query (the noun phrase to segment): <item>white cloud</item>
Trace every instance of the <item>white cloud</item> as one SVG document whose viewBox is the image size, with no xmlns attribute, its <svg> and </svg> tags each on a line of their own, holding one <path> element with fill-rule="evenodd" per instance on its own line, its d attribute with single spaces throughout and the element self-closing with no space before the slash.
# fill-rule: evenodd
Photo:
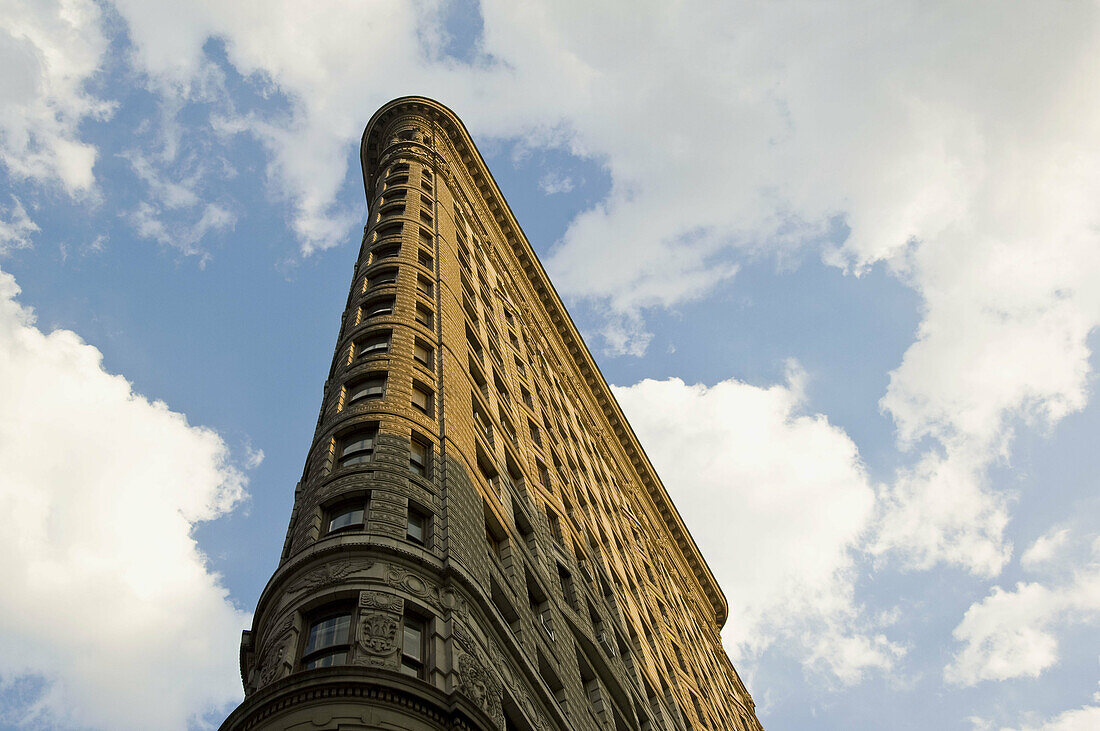
<svg viewBox="0 0 1100 731">
<path fill-rule="evenodd" d="M 233 606 L 219 577 L 210 571 L 191 534 L 196 523 L 224 515 L 244 496 L 245 476 L 232 462 L 224 441 L 210 429 L 189 425 L 185 417 L 136 393 L 123 377 L 104 372 L 101 353 L 67 329 L 44 333 L 35 326 L 32 312 L 15 301 L 19 291 L 13 277 L 0 271 L 0 556 L 0 646 L 0 678 L 6 688 L 42 681 L 41 693 L 30 693 L 28 705 L 4 708 L 3 721 L 17 727 L 184 728 L 188 718 L 224 707 L 241 695 L 233 648 L 251 618 Z"/>
<path fill-rule="evenodd" d="M 8 209 L 0 208 L 0 251 L 0 256 L 4 256 L 16 249 L 28 248 L 32 245 L 31 235 L 39 231 L 39 227 L 30 219 L 21 201 L 16 197 L 12 195 L 12 206 Z"/>
<path fill-rule="evenodd" d="M 713 386 L 687 385 L 678 379 L 645 381 L 613 390 L 730 601 L 730 620 L 724 632 L 725 644 L 736 658 L 757 655 L 779 640 L 793 639 L 807 664 L 832 673 L 843 682 L 855 682 L 869 669 L 889 669 L 904 650 L 884 637 L 855 603 L 853 555 L 873 515 L 874 494 L 856 449 L 847 435 L 820 415 L 801 414 L 803 376 L 793 365 L 786 384 L 763 388 L 728 379 Z"/>
<path fill-rule="evenodd" d="M 1044 722 L 1037 726 L 1022 727 L 1017 730 L 1005 728 L 1001 731 L 1094 731 L 1100 727 L 1100 706 L 1086 706 L 1065 711 L 1055 717 Z"/>
<path fill-rule="evenodd" d="M 571 177 L 558 171 L 549 171 L 540 178 L 538 185 L 539 189 L 548 195 L 571 192 L 574 188 L 574 182 Z"/>
<path fill-rule="evenodd" d="M 0 162 L 13 178 L 60 184 L 71 195 L 91 193 L 94 183 L 93 167 L 97 149 L 79 139 L 79 125 L 86 120 L 107 117 L 113 106 L 88 93 L 84 85 L 98 69 L 107 45 L 101 26 L 100 10 L 97 4 L 88 0 L 38 0 L 34 2 L 5 2 L 0 5 L 0 85 Z"/>
<path fill-rule="evenodd" d="M 1059 660 L 1058 630 L 1075 623 L 1100 624 L 1100 552 L 1094 551 L 1091 559 L 1070 568 L 1064 579 L 1054 582 L 1020 582 L 1009 592 L 996 586 L 987 597 L 971 606 L 953 632 L 954 639 L 964 644 L 945 669 L 944 676 L 948 682 L 969 686 L 985 680 L 1000 680 L 1023 677 L 1038 677 Z M 1051 539 L 1044 535 L 1024 555 L 1041 555 Z M 1066 537 L 1056 539 L 1064 544 Z"/>
<path fill-rule="evenodd" d="M 1070 530 L 1066 528 L 1054 528 L 1039 538 L 1021 555 L 1020 563 L 1023 568 L 1031 570 L 1036 570 L 1056 559 L 1066 545 L 1070 537 Z"/>
</svg>

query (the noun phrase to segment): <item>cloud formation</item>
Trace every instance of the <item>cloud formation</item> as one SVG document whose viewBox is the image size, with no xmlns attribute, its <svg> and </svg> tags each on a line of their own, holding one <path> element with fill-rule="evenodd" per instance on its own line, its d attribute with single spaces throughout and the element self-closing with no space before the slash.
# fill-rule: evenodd
<svg viewBox="0 0 1100 731">
<path fill-rule="evenodd" d="M 786 383 L 763 388 L 730 379 L 711 386 L 689 385 L 678 379 L 646 380 L 629 387 L 614 387 L 616 396 L 730 600 L 730 620 L 724 632 L 725 644 L 735 658 L 757 655 L 778 641 L 793 639 L 804 662 L 846 682 L 856 682 L 867 670 L 891 668 L 904 649 L 885 637 L 854 600 L 854 554 L 873 516 L 874 493 L 852 440 L 823 416 L 803 413 L 802 373 L 792 364 Z"/>
<path fill-rule="evenodd" d="M 94 185 L 93 167 L 97 153 L 94 146 L 80 139 L 79 125 L 86 120 L 106 118 L 112 110 L 112 104 L 91 94 L 85 88 L 86 81 L 98 70 L 107 47 L 99 6 L 89 0 L 38 0 L 30 3 L 14 2 L 0 4 L 0 83 L 0 163 L 12 178 L 46 184 L 56 184 L 71 195 L 90 194 Z"/>
<path fill-rule="evenodd" d="M 221 708 L 241 695 L 233 648 L 251 617 L 233 606 L 218 575 L 212 573 L 191 534 L 195 524 L 222 516 L 243 498 L 246 479 L 216 432 L 189 424 L 185 416 L 134 392 L 129 381 L 103 370 L 101 353 L 68 329 L 44 333 L 35 326 L 33 313 L 16 301 L 20 289 L 10 275 L 0 271 L 0 555 L 0 586 L 0 686 L 9 689 L 21 682 L 39 688 L 22 704 L 0 710 L 0 720 L 15 727 L 183 728 L 187 720 Z"/>
<path fill-rule="evenodd" d="M 1045 582 L 1020 582 L 1010 591 L 995 586 L 989 596 L 971 606 L 953 632 L 954 639 L 964 644 L 943 672 L 946 681 L 967 687 L 983 681 L 1026 677 L 1037 678 L 1059 660 L 1058 630 L 1072 623 L 1100 623 L 1100 539 L 1093 542 L 1090 557 L 1078 563 L 1050 548 L 1051 538 L 1044 535 L 1023 554 L 1031 557 L 1042 556 L 1048 572 Z M 1055 533 L 1060 543 L 1064 546 L 1067 539 L 1060 533 Z"/>
</svg>

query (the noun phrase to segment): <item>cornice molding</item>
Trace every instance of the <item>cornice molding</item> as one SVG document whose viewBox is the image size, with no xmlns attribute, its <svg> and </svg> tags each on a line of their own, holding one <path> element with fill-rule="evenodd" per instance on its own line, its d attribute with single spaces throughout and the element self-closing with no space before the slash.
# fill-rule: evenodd
<svg viewBox="0 0 1100 731">
<path fill-rule="evenodd" d="M 670 529 L 681 553 L 710 602 L 717 625 L 723 627 L 728 615 L 728 604 L 718 584 L 611 391 L 497 184 L 467 129 L 457 115 L 441 103 L 425 97 L 408 96 L 395 99 L 381 107 L 366 125 L 361 142 L 361 161 L 365 192 L 369 205 L 380 163 L 380 155 L 387 149 L 380 138 L 386 127 L 397 118 L 414 117 L 434 125 L 444 132 L 455 149 L 458 161 L 463 163 L 486 207 L 500 228 L 538 296 L 547 315 L 559 333 L 577 370 L 582 374 L 591 393 L 602 410 L 618 441 L 642 480 L 651 499 Z"/>
</svg>

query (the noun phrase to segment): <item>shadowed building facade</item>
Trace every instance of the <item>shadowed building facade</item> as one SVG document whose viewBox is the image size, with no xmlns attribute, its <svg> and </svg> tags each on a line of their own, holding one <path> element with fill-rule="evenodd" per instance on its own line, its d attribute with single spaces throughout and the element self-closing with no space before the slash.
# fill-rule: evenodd
<svg viewBox="0 0 1100 731">
<path fill-rule="evenodd" d="M 252 629 L 243 635 L 240 662 L 246 697 L 222 729 L 476 729 L 480 731 L 687 731 L 760 729 L 751 698 L 721 647 L 719 631 L 728 616 L 725 599 L 462 123 L 449 109 L 429 99 L 407 96 L 378 110 L 363 134 L 361 158 L 369 212 L 314 437 L 298 487 L 280 564 L 259 599 Z"/>
</svg>

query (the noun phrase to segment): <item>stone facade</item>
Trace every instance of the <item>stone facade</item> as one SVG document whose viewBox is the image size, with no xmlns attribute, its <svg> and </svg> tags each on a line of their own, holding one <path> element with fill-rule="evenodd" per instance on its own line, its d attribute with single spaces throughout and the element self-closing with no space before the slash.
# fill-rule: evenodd
<svg viewBox="0 0 1100 731">
<path fill-rule="evenodd" d="M 683 731 L 760 729 L 750 696 L 721 647 L 719 632 L 728 615 L 725 599 L 621 412 L 462 123 L 442 104 L 410 96 L 384 105 L 365 128 L 361 152 L 369 214 L 313 441 L 298 488 L 281 562 L 259 600 L 252 629 L 243 634 L 240 657 L 246 699 L 223 724 L 222 729 L 476 729 L 480 731 Z"/>
</svg>

